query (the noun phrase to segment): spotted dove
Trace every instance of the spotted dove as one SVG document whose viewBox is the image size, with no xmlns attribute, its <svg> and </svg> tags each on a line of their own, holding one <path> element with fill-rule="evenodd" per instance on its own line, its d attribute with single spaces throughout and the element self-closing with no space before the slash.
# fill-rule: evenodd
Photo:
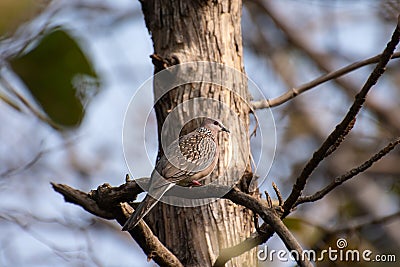
<svg viewBox="0 0 400 267">
<path fill-rule="evenodd" d="M 205 179 L 214 169 L 218 160 L 219 154 L 219 148 L 217 140 L 217 136 L 218 132 L 223 131 L 229 133 L 229 131 L 223 124 L 216 120 L 207 117 L 203 122 L 200 127 L 191 132 L 186 135 L 182 136 L 170 144 L 165 151 L 165 155 L 158 161 L 150 179 L 150 183 L 149 192 L 141 203 L 122 228 L 123 231 L 128 231 L 134 228 L 138 223 L 155 205 L 159 201 L 163 195 L 175 185 L 185 186 L 200 185 L 199 181 Z"/>
</svg>

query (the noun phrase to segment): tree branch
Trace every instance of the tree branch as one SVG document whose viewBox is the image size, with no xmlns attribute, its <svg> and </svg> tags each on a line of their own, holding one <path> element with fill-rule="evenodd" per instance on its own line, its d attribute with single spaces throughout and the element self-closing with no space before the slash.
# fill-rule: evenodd
<svg viewBox="0 0 400 267">
<path fill-rule="evenodd" d="M 165 247 L 153 233 L 146 223 L 141 220 L 135 228 L 129 231 L 129 233 L 132 237 L 139 245 L 148 257 L 148 260 L 152 259 L 161 266 L 176 267 L 183 267 L 183 264 L 179 260 L 169 249 Z M 125 224 L 127 218 L 132 214 L 133 210 L 131 206 L 124 202 L 125 203 L 121 203 L 121 208 L 125 216 L 117 219 L 121 226 Z"/>
<path fill-rule="evenodd" d="M 362 164 L 357 167 L 352 169 L 346 173 L 341 176 L 335 178 L 331 183 L 321 190 L 312 195 L 300 197 L 297 201 L 294 206 L 298 206 L 300 204 L 308 202 L 313 202 L 321 199 L 338 186 L 357 175 L 371 167 L 374 163 L 378 161 L 387 154 L 395 148 L 400 142 L 400 137 L 395 140 L 396 141 L 391 142 L 377 153 L 369 159 Z"/>
<path fill-rule="evenodd" d="M 271 8 L 265 1 L 256 0 L 252 0 L 248 1 L 255 4 L 258 10 L 259 10 L 272 19 L 277 28 L 284 34 L 288 41 L 296 47 L 308 57 L 315 65 L 319 69 L 326 73 L 330 73 L 334 71 L 329 61 L 318 53 L 315 50 L 312 44 L 310 44 L 303 34 L 300 34 L 298 30 L 294 29 Z M 372 98 L 369 98 L 366 103 L 370 111 L 376 115 L 379 120 L 389 125 L 391 130 L 396 133 L 400 131 L 400 127 L 398 125 L 398 117 L 394 115 L 391 111 L 384 108 Z M 355 85 L 347 80 L 341 79 L 335 79 L 334 82 L 342 88 L 347 95 L 352 97 L 358 90 L 358 86 Z"/>
<path fill-rule="evenodd" d="M 224 198 L 228 199 L 235 203 L 246 207 L 250 209 L 254 212 L 260 215 L 263 220 L 270 225 L 272 229 L 276 232 L 285 245 L 289 251 L 296 251 L 299 255 L 303 255 L 303 250 L 300 245 L 292 234 L 284 224 L 275 211 L 274 207 L 268 207 L 265 203 L 260 200 L 240 191 L 234 188 L 226 194 Z M 311 262 L 305 258 L 304 261 L 297 259 L 297 263 L 301 266 L 312 266 Z M 215 262 L 214 266 L 223 266 L 219 262 Z M 218 259 L 222 262 L 222 257 Z M 248 245 L 252 245 L 251 243 Z"/>
<path fill-rule="evenodd" d="M 252 104 L 253 109 L 258 109 L 269 108 L 278 106 L 315 87 L 333 79 L 335 79 L 355 70 L 365 66 L 379 62 L 382 53 L 373 57 L 350 64 L 344 67 L 326 74 L 322 75 L 315 79 L 309 82 L 303 84 L 297 87 L 292 88 L 283 94 L 275 98 L 256 101 L 254 101 L 250 104 Z M 400 58 L 400 51 L 393 54 L 391 59 Z"/>
<path fill-rule="evenodd" d="M 332 227 L 334 228 L 329 227 L 329 228 L 324 225 L 317 224 L 312 221 L 301 218 L 296 217 L 291 219 L 298 221 L 303 224 L 310 226 L 317 229 L 322 232 L 324 232 L 327 237 L 321 238 L 322 239 L 329 239 L 330 237 L 334 237 L 340 234 L 344 234 L 349 233 L 356 231 L 360 231 L 362 228 L 367 227 L 373 225 L 389 223 L 390 221 L 400 217 L 400 211 L 395 212 L 389 215 L 377 218 L 369 218 L 355 219 L 343 225 L 341 222 L 340 227 Z"/>
<path fill-rule="evenodd" d="M 228 186 L 214 185 L 197 191 L 195 195 L 190 193 L 189 189 L 179 187 L 175 190 L 171 190 L 167 195 L 177 195 L 189 198 L 201 198 L 218 197 L 223 192 L 230 191 L 223 197 L 235 203 L 248 208 L 260 215 L 265 222 L 261 227 L 261 234 L 257 232 L 239 244 L 229 248 L 222 249 L 219 256 L 213 266 L 224 266 L 227 261 L 265 242 L 276 232 L 289 250 L 294 250 L 302 256 L 302 248 L 281 220 L 273 207 L 269 207 L 262 201 L 238 190 L 237 187 L 229 190 Z M 62 194 L 66 201 L 82 206 L 86 210 L 95 215 L 108 219 L 117 219 L 122 226 L 126 219 L 132 212 L 132 208 L 125 203 L 120 204 L 121 201 L 130 201 L 136 198 L 137 194 L 143 191 L 135 181 L 129 181 L 118 187 L 112 187 L 107 184 L 102 185 L 88 194 L 64 185 L 56 184 L 52 183 L 54 190 Z M 159 242 L 145 223 L 141 222 L 134 231 L 129 232 L 142 248 L 147 255 L 163 266 L 182 266 L 171 257 L 172 253 Z M 397 145 L 400 143 L 400 137 L 387 146 L 359 168 L 359 171 L 363 171 L 385 155 Z M 311 266 L 311 262 L 297 262 L 301 266 Z M 123 216 L 115 215 L 115 210 L 122 211 Z M 120 210 L 114 207 L 119 204 Z M 106 211 L 111 208 L 114 212 Z M 356 175 L 351 170 L 349 173 Z"/>
<path fill-rule="evenodd" d="M 236 245 L 231 247 L 221 249 L 219 255 L 214 264 L 213 267 L 221 267 L 225 266 L 226 262 L 227 262 L 233 258 L 239 256 L 244 253 L 256 247 L 261 244 L 265 243 L 274 233 L 272 227 L 267 224 L 263 223 L 263 224 L 260 228 L 263 233 L 256 232 L 254 233 L 243 241 Z"/>
<path fill-rule="evenodd" d="M 112 212 L 105 211 L 98 206 L 95 200 L 91 199 L 88 194 L 64 184 L 51 183 L 54 190 L 62 195 L 63 195 L 65 201 L 71 203 L 78 205 L 90 213 L 105 219 L 114 219 L 114 216 Z"/>
<path fill-rule="evenodd" d="M 135 181 L 128 181 L 124 184 L 115 188 L 106 184 L 99 186 L 97 190 L 93 190 L 88 194 L 68 186 L 67 185 L 51 183 L 55 191 L 63 195 L 66 202 L 69 202 L 80 206 L 89 212 L 97 216 L 107 219 L 116 219 L 120 225 L 123 225 L 132 212 L 134 210 L 126 203 L 116 204 L 121 201 L 134 199 L 137 195 L 137 192 L 142 190 Z M 176 256 L 165 247 L 152 232 L 148 226 L 145 223 L 141 222 L 133 230 L 128 232 L 139 245 L 148 257 L 148 259 L 152 259 L 161 266 L 178 267 L 183 267 L 182 263 L 176 258 Z"/>
<path fill-rule="evenodd" d="M 358 231 L 367 226 L 368 226 L 376 224 L 381 224 L 386 223 L 392 220 L 400 217 L 400 211 L 398 211 L 394 213 L 389 215 L 378 218 L 370 219 L 362 221 L 354 222 L 349 223 L 338 228 L 329 231 L 333 234 L 337 234 L 349 232 L 354 231 Z"/>
<path fill-rule="evenodd" d="M 378 80 L 384 72 L 385 68 L 391 57 L 396 47 L 400 40 L 400 17 L 399 15 L 398 23 L 392 35 L 391 39 L 383 52 L 379 62 L 371 74 L 359 93 L 355 96 L 355 100 L 341 123 L 339 123 L 331 134 L 327 138 L 318 150 L 314 153 L 312 157 L 306 165 L 301 173 L 297 178 L 292 190 L 289 196 L 283 205 L 284 211 L 283 217 L 287 216 L 294 205 L 300 196 L 302 191 L 304 188 L 308 179 L 312 173 L 317 167 L 322 160 L 326 157 L 327 153 L 332 147 L 338 139 L 342 139 L 347 131 L 349 126 L 355 118 L 360 110 L 365 100 L 367 94 L 372 87 Z"/>
<path fill-rule="evenodd" d="M 16 90 L 13 86 L 4 76 L 0 74 L 0 82 L 3 86 L 9 93 L 13 95 L 29 110 L 41 121 L 46 123 L 55 129 L 60 129 L 60 126 L 58 125 L 53 121 L 45 114 L 35 107 L 21 94 Z"/>
<path fill-rule="evenodd" d="M 396 140 L 390 143 L 367 161 L 342 176 L 335 178 L 335 180 L 324 189 L 310 196 L 300 197 L 294 206 L 297 206 L 306 202 L 310 202 L 318 200 L 324 197 L 328 193 L 344 182 L 371 167 L 373 163 L 378 161 L 392 150 L 400 143 L 400 138 L 397 138 Z M 219 256 L 213 266 L 224 266 L 224 264 L 232 258 L 236 257 L 257 246 L 266 242 L 274 233 L 273 229 L 268 224 L 264 223 L 260 227 L 260 231 L 254 233 L 249 237 L 237 245 L 227 248 L 222 249 Z M 370 221 L 376 223 L 385 222 L 395 217 L 399 217 L 398 213 L 388 216 Z M 356 230 L 364 226 L 360 224 L 356 225 L 352 224 L 351 228 Z M 340 231 L 340 229 L 330 230 L 330 232 Z M 342 227 L 341 233 L 345 227 Z"/>
<path fill-rule="evenodd" d="M 136 198 L 137 193 L 142 191 L 135 181 L 128 181 L 119 187 L 112 187 L 107 184 L 98 187 L 97 190 L 93 190 L 88 194 L 72 188 L 66 185 L 56 184 L 52 183 L 54 190 L 62 194 L 66 201 L 79 205 L 92 214 L 108 219 L 116 219 L 122 226 L 132 212 L 132 208 L 124 202 L 118 209 L 117 204 L 124 201 L 129 201 Z M 258 199 L 238 190 L 237 188 L 232 188 L 223 198 L 228 199 L 235 203 L 250 209 L 254 212 L 260 215 L 262 219 L 270 225 L 271 229 L 277 233 L 288 249 L 290 251 L 295 251 L 301 255 L 303 250 L 297 241 L 278 216 L 273 207 L 268 207 L 265 203 Z M 173 264 L 170 256 L 171 252 L 162 245 L 143 221 L 142 222 L 130 233 L 149 257 L 154 259 L 158 263 L 163 260 L 162 266 L 181 266 L 176 264 L 177 259 L 173 258 Z M 204 190 L 197 190 L 196 194 L 186 193 L 183 197 L 194 198 L 207 198 L 220 196 L 220 192 L 227 192 L 228 186 L 206 186 Z M 178 189 L 169 191 L 167 195 L 172 195 L 177 194 L 182 197 L 180 193 L 191 191 L 186 188 L 175 187 Z M 302 261 L 298 261 L 299 266 L 312 266 L 308 260 Z M 221 259 L 214 266 L 221 266 Z"/>
</svg>

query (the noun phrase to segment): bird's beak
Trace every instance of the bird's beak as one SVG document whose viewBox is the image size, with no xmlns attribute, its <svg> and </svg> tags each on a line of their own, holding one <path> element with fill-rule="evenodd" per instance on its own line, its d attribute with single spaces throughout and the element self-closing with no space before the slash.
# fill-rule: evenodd
<svg viewBox="0 0 400 267">
<path fill-rule="evenodd" d="M 225 131 L 225 132 L 229 133 L 231 132 L 227 129 L 228 128 L 222 127 L 221 131 Z"/>
</svg>

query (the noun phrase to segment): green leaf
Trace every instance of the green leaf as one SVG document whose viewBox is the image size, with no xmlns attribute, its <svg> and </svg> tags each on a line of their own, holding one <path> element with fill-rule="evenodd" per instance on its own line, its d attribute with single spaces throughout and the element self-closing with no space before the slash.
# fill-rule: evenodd
<svg viewBox="0 0 400 267">
<path fill-rule="evenodd" d="M 24 82 L 32 94 L 53 122 L 64 127 L 75 127 L 79 126 L 84 116 L 85 111 L 80 97 L 82 93 L 81 91 L 77 92 L 76 83 L 76 78 L 91 76 L 93 80 L 98 80 L 97 76 L 91 65 L 78 45 L 70 35 L 61 29 L 57 29 L 44 37 L 38 45 L 28 53 L 18 58 L 13 59 L 10 63 L 14 71 Z"/>
</svg>

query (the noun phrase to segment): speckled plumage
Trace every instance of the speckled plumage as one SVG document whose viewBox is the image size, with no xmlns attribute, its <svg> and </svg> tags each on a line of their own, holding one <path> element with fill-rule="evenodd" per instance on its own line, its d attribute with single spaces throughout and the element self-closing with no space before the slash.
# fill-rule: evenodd
<svg viewBox="0 0 400 267">
<path fill-rule="evenodd" d="M 135 227 L 140 220 L 149 212 L 165 193 L 176 184 L 183 186 L 188 186 L 198 182 L 206 178 L 213 170 L 218 160 L 219 150 L 218 148 L 217 137 L 218 132 L 223 131 L 230 132 L 221 123 L 212 119 L 208 118 L 203 121 L 201 126 L 188 134 L 181 137 L 170 144 L 165 151 L 165 155 L 159 160 L 151 176 L 149 193 L 135 211 L 125 224 L 122 230 L 127 231 Z"/>
</svg>

